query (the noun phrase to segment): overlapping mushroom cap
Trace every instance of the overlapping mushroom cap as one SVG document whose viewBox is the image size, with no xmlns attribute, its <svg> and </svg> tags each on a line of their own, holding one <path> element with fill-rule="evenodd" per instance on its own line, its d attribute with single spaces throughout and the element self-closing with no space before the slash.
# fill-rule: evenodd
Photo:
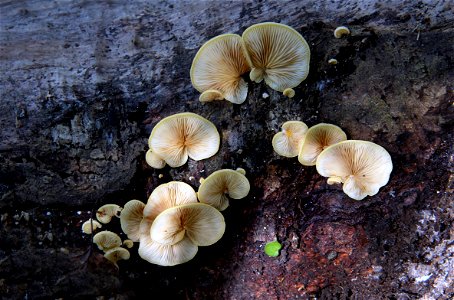
<svg viewBox="0 0 454 300">
<path fill-rule="evenodd" d="M 278 154 L 282 156 L 289 157 L 297 157 L 302 143 L 306 134 L 308 127 L 304 122 L 298 121 L 286 121 L 282 126 L 282 131 L 275 134 L 272 140 L 272 144 L 274 151 Z"/>
<path fill-rule="evenodd" d="M 190 75 L 193 86 L 201 93 L 200 101 L 204 102 L 225 99 L 236 104 L 240 104 L 245 101 L 247 94 L 247 84 L 241 76 L 250 70 L 242 45 L 241 36 L 234 34 L 223 34 L 212 39 L 207 42 L 200 48 L 195 57 L 191 66 Z"/>
<path fill-rule="evenodd" d="M 113 204 L 107 204 L 102 206 L 101 206 L 96 213 L 96 216 L 99 222 L 106 224 L 110 222 L 113 216 L 114 216 L 118 217 L 122 209 L 119 205 Z"/>
<path fill-rule="evenodd" d="M 391 172 L 393 168 L 392 160 L 388 152 L 382 147 L 372 142 L 356 140 L 348 140 L 336 144 L 329 147 L 322 152 L 317 159 L 316 166 L 318 173 L 325 177 L 329 177 L 328 184 L 337 183 L 343 183 L 343 191 L 350 197 L 356 200 L 363 200 L 367 195 L 371 196 L 378 193 L 379 188 L 387 184 Z"/>
<path fill-rule="evenodd" d="M 158 123 L 153 129 L 148 140 L 150 151 L 166 162 L 170 167 L 178 167 L 184 165 L 189 157 L 195 160 L 201 160 L 212 156 L 218 151 L 220 142 L 220 136 L 215 126 L 208 120 L 194 113 L 180 113 L 165 118 Z"/>
<path fill-rule="evenodd" d="M 139 236 L 140 224 L 143 218 L 143 212 L 145 205 L 144 203 L 138 200 L 131 200 L 125 204 L 120 216 L 120 222 L 122 230 L 128 237 L 130 239 L 134 242 L 139 241 L 140 235 Z"/>
<path fill-rule="evenodd" d="M 127 260 L 130 258 L 130 254 L 128 250 L 120 247 L 115 247 L 105 252 L 104 257 L 110 261 L 118 268 L 118 266 L 117 262 L 120 260 Z"/>
<path fill-rule="evenodd" d="M 98 248 L 101 250 L 106 251 L 113 248 L 118 247 L 122 244 L 121 238 L 115 233 L 110 231 L 105 230 L 107 231 L 102 231 L 93 236 L 93 243 L 97 244 Z"/>
<path fill-rule="evenodd" d="M 243 169 L 237 170 L 223 169 L 214 172 L 203 181 L 202 181 L 197 194 L 200 202 L 208 204 L 216 208 L 221 211 L 226 209 L 229 205 L 229 200 L 227 195 L 234 199 L 240 199 L 246 197 L 250 189 L 250 185 L 248 179 L 244 176 Z"/>
<path fill-rule="evenodd" d="M 290 89 L 299 85 L 307 76 L 309 72 L 310 52 L 309 46 L 305 40 L 297 31 L 290 27 L 282 24 L 269 22 L 267 23 L 262 23 L 251 26 L 245 30 L 242 36 L 245 47 L 248 55 L 249 63 L 252 68 L 250 75 L 251 80 L 257 82 L 264 80 L 272 89 L 282 92 L 286 90 L 286 95 L 290 95 L 294 94 Z"/>
<path fill-rule="evenodd" d="M 302 144 L 299 152 L 298 159 L 300 163 L 307 166 L 311 166 L 315 165 L 318 155 L 326 148 L 331 145 L 338 143 L 347 139 L 346 135 L 342 129 L 335 125 L 323 123 L 320 123 L 308 129 L 308 130 Z"/>
</svg>

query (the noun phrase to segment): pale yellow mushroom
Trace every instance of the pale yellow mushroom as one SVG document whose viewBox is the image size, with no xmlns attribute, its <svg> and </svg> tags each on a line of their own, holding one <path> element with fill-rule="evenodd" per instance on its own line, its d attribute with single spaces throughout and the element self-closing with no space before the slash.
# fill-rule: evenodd
<svg viewBox="0 0 454 300">
<path fill-rule="evenodd" d="M 298 159 L 300 163 L 306 166 L 312 166 L 316 164 L 317 157 L 323 150 L 329 146 L 346 140 L 347 138 L 346 134 L 344 133 L 342 129 L 335 125 L 323 123 L 320 123 L 308 129 L 308 130 L 300 148 Z"/>
<path fill-rule="evenodd" d="M 119 205 L 113 204 L 106 204 L 99 208 L 97 212 L 96 213 L 96 217 L 98 221 L 104 224 L 106 224 L 110 222 L 113 216 L 119 217 L 119 213 L 120 213 L 122 209 Z"/>
<path fill-rule="evenodd" d="M 104 257 L 110 261 L 118 268 L 118 266 L 117 262 L 120 260 L 127 260 L 130 258 L 130 254 L 128 250 L 120 247 L 115 247 L 115 248 L 108 250 L 104 255 Z"/>
<path fill-rule="evenodd" d="M 181 113 L 167 117 L 162 120 L 153 128 L 148 141 L 150 150 L 161 158 L 171 167 L 178 167 L 184 165 L 189 157 L 195 160 L 200 160 L 208 158 L 214 155 L 218 151 L 220 142 L 220 136 L 214 124 L 199 115 L 192 113 Z"/>
<path fill-rule="evenodd" d="M 200 202 L 208 204 L 221 211 L 226 209 L 229 205 L 229 200 L 227 196 L 233 199 L 240 199 L 246 197 L 250 190 L 250 185 L 248 179 L 240 172 L 228 169 L 223 169 L 214 172 L 203 181 L 200 186 L 197 194 Z"/>
<path fill-rule="evenodd" d="M 192 243 L 198 246 L 208 246 L 213 244 L 219 240 L 223 235 L 225 231 L 225 223 L 223 215 L 216 209 L 209 205 L 201 203 L 189 203 L 167 209 L 157 216 L 152 225 L 150 231 L 150 235 L 152 240 L 162 245 L 174 245 L 184 239 L 184 237 L 188 237 Z"/>
<path fill-rule="evenodd" d="M 238 104 L 243 103 L 246 99 L 248 87 L 241 75 L 248 72 L 250 69 L 242 44 L 241 37 L 235 34 L 224 34 L 213 38 L 204 44 L 197 53 L 192 63 L 190 73 L 191 81 L 195 89 L 202 93 L 200 101 L 205 102 L 214 100 L 225 99 L 233 103 Z"/>
<path fill-rule="evenodd" d="M 87 234 L 91 234 L 97 229 L 102 227 L 102 226 L 98 221 L 90 219 L 83 223 L 82 225 L 82 229 L 83 233 Z"/>
<path fill-rule="evenodd" d="M 332 65 L 334 65 L 338 64 L 338 63 L 337 59 L 332 58 L 328 60 L 328 63 Z"/>
<path fill-rule="evenodd" d="M 289 98 L 293 98 L 295 96 L 295 92 L 292 88 L 288 88 L 283 91 L 283 95 Z"/>
<path fill-rule="evenodd" d="M 309 72 L 310 52 L 309 46 L 303 37 L 297 31 L 290 27 L 282 24 L 269 22 L 267 23 L 262 23 L 251 26 L 245 30 L 242 36 L 249 62 L 252 68 L 250 74 L 250 79 L 258 83 L 264 80 L 266 84 L 276 91 L 284 92 L 287 89 L 296 87 L 307 77 Z M 287 91 L 287 94 L 291 95 L 291 91 Z"/>
<path fill-rule="evenodd" d="M 127 247 L 128 248 L 132 248 L 134 244 L 134 242 L 132 240 L 128 239 L 123 241 L 123 245 Z"/>
<path fill-rule="evenodd" d="M 97 244 L 98 248 L 103 251 L 106 252 L 106 251 L 116 247 L 119 247 L 122 243 L 121 239 L 116 233 L 109 231 L 105 230 L 107 231 L 102 231 L 93 236 L 93 243 Z"/>
<path fill-rule="evenodd" d="M 286 121 L 282 126 L 282 131 L 275 134 L 272 140 L 272 144 L 274 151 L 278 154 L 282 156 L 289 157 L 294 157 L 298 156 L 299 151 L 306 134 L 308 130 L 308 126 L 304 122 L 298 121 Z"/>
<path fill-rule="evenodd" d="M 143 215 L 148 221 L 153 222 L 156 217 L 162 212 L 167 209 L 172 207 L 187 203 L 197 203 L 197 197 L 196 193 L 193 188 L 189 185 L 183 182 L 172 181 L 168 183 L 159 185 L 151 194 L 148 199 L 148 201 L 143 210 Z"/>
<path fill-rule="evenodd" d="M 143 212 L 145 205 L 144 203 L 138 200 L 131 200 L 125 204 L 120 216 L 120 222 L 122 230 L 131 240 L 137 242 L 140 236 L 139 233 L 140 224 L 143 218 Z"/>
<path fill-rule="evenodd" d="M 351 198 L 357 200 L 361 200 L 368 196 L 372 196 L 378 193 L 379 189 L 388 183 L 393 166 L 391 158 L 388 152 L 382 147 L 372 142 L 356 140 L 349 140 L 338 143 L 327 148 L 318 156 L 316 166 L 318 173 L 323 176 L 328 178 L 328 184 L 339 183 L 343 183 L 343 191 Z"/>
<path fill-rule="evenodd" d="M 164 160 L 156 154 L 154 153 L 149 149 L 146 153 L 146 160 L 147 164 L 153 168 L 157 169 L 161 169 L 165 167 L 166 163 L 165 160 Z"/>
<path fill-rule="evenodd" d="M 349 35 L 350 34 L 350 30 L 345 26 L 340 26 L 335 29 L 334 34 L 335 38 L 339 39 L 340 38 L 345 35 Z"/>
<path fill-rule="evenodd" d="M 243 175 L 246 175 L 246 170 L 243 168 L 237 168 L 236 171 Z"/>
</svg>

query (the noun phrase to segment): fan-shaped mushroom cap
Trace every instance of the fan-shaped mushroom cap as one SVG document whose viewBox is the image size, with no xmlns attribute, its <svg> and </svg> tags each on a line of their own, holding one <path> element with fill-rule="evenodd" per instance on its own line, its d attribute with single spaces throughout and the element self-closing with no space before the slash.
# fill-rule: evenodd
<svg viewBox="0 0 454 300">
<path fill-rule="evenodd" d="M 128 248 L 132 248 L 134 244 L 134 242 L 132 240 L 128 239 L 127 239 L 123 241 L 123 245 L 127 247 Z"/>
<path fill-rule="evenodd" d="M 379 188 L 387 184 L 391 172 L 393 168 L 392 160 L 388 152 L 382 147 L 372 142 L 356 140 L 347 140 L 331 146 L 324 150 L 318 157 L 316 167 L 319 174 L 325 177 L 329 177 L 328 183 L 339 182 L 343 182 L 343 191 L 350 197 L 356 200 L 361 200 L 368 195 L 371 196 L 378 193 Z"/>
<path fill-rule="evenodd" d="M 197 203 L 197 197 L 196 193 L 192 187 L 184 182 L 173 181 L 168 183 L 159 185 L 151 194 L 145 207 L 143 211 L 143 217 L 152 222 L 160 213 L 169 208 L 183 204 L 190 203 Z"/>
<path fill-rule="evenodd" d="M 106 224 L 110 222 L 113 216 L 119 217 L 118 216 L 122 209 L 121 207 L 115 204 L 106 204 L 99 208 L 97 212 L 96 211 L 96 216 L 99 222 Z"/>
<path fill-rule="evenodd" d="M 106 251 L 113 248 L 118 247 L 122 244 L 121 238 L 115 233 L 110 231 L 105 230 L 107 231 L 102 231 L 93 236 L 93 243 L 97 244 L 98 248 L 101 250 Z"/>
<path fill-rule="evenodd" d="M 293 98 L 295 95 L 295 91 L 291 88 L 287 88 L 283 91 L 283 95 L 289 98 Z"/>
<path fill-rule="evenodd" d="M 98 221 L 90 219 L 83 223 L 82 225 L 82 229 L 83 233 L 88 234 L 90 234 L 97 229 L 102 227 L 102 226 Z"/>
<path fill-rule="evenodd" d="M 350 30 L 345 26 L 340 26 L 335 29 L 334 34 L 335 38 L 340 38 L 344 35 L 348 35 L 350 34 Z"/>
<path fill-rule="evenodd" d="M 139 232 L 140 228 L 140 224 L 143 218 L 143 212 L 145 205 L 144 203 L 138 200 L 131 200 L 125 204 L 120 216 L 120 222 L 122 230 L 131 240 L 137 242 L 140 236 Z"/>
<path fill-rule="evenodd" d="M 224 99 L 223 95 L 220 91 L 214 90 L 209 90 L 205 91 L 200 95 L 199 100 L 201 102 L 210 102 L 216 100 L 222 100 Z"/>
<path fill-rule="evenodd" d="M 150 231 L 150 235 L 152 240 L 164 245 L 173 245 L 180 241 L 186 236 L 197 246 L 208 246 L 213 244 L 221 238 L 225 231 L 225 223 L 224 218 L 218 210 L 209 205 L 201 203 L 190 203 L 170 208 L 162 212 L 155 220 L 152 224 Z"/>
<path fill-rule="evenodd" d="M 117 262 L 120 260 L 127 260 L 130 258 L 130 254 L 128 250 L 120 247 L 116 247 L 107 251 L 104 255 L 104 257 L 113 263 L 118 267 Z"/>
<path fill-rule="evenodd" d="M 250 70 L 246 56 L 242 45 L 241 36 L 234 34 L 224 34 L 211 39 L 205 43 L 198 51 L 192 63 L 190 75 L 193 86 L 201 93 L 211 90 L 217 91 L 222 97 L 231 102 L 239 105 L 245 101 L 247 94 L 247 84 L 241 76 Z M 207 94 L 202 96 L 201 101 L 208 101 Z"/>
<path fill-rule="evenodd" d="M 308 166 L 312 166 L 316 164 L 317 157 L 323 150 L 329 146 L 346 140 L 347 138 L 346 134 L 344 133 L 342 129 L 335 125 L 323 123 L 320 123 L 308 129 L 308 130 L 301 146 L 298 157 L 299 162 L 304 165 Z"/>
<path fill-rule="evenodd" d="M 197 194 L 200 202 L 208 204 L 216 208 L 221 211 L 226 209 L 229 205 L 229 201 L 226 195 L 227 194 L 234 199 L 240 199 L 246 197 L 250 189 L 250 185 L 248 179 L 240 172 L 228 169 L 223 169 L 214 172 L 203 181 L 200 186 Z"/>
<path fill-rule="evenodd" d="M 295 30 L 288 26 L 281 24 L 269 22 L 257 24 L 250 27 L 245 30 L 242 36 L 244 43 L 252 69 L 250 75 L 251 80 L 258 82 L 264 79 L 267 85 L 273 89 L 282 92 L 288 88 L 292 88 L 298 86 L 307 76 L 309 72 L 310 50 L 308 45 L 304 38 Z"/>
<path fill-rule="evenodd" d="M 278 154 L 282 156 L 289 157 L 294 157 L 298 156 L 299 151 L 307 131 L 308 131 L 308 126 L 304 122 L 298 121 L 286 121 L 282 126 L 282 131 L 275 134 L 272 140 L 272 144 L 274 151 Z"/>
<path fill-rule="evenodd" d="M 164 160 L 156 154 L 154 153 L 149 149 L 146 153 L 146 160 L 147 164 L 153 168 L 157 169 L 161 169 L 165 167 L 166 163 L 165 160 Z"/>
<path fill-rule="evenodd" d="M 158 123 L 153 129 L 148 141 L 150 150 L 163 159 L 170 167 L 178 167 L 184 165 L 189 157 L 195 160 L 201 160 L 212 156 L 218 151 L 220 142 L 220 136 L 215 126 L 208 120 L 194 113 L 180 113 L 165 118 Z"/>
<path fill-rule="evenodd" d="M 192 259 L 196 254 L 199 248 L 187 237 L 183 238 L 182 240 L 177 243 L 173 245 L 163 245 L 153 241 L 151 238 L 148 229 L 148 234 L 141 236 L 140 240 L 139 249 L 138 251 L 141 258 L 151 263 L 163 266 L 172 266 L 184 263 Z"/>
</svg>

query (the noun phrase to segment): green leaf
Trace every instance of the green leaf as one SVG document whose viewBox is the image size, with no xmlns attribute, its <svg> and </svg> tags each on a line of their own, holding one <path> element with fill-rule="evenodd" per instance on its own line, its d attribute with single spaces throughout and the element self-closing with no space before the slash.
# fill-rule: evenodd
<svg viewBox="0 0 454 300">
<path fill-rule="evenodd" d="M 272 241 L 274 242 L 270 242 L 265 245 L 264 251 L 268 256 L 272 257 L 276 257 L 279 255 L 279 251 L 282 247 L 282 245 L 277 241 Z"/>
</svg>

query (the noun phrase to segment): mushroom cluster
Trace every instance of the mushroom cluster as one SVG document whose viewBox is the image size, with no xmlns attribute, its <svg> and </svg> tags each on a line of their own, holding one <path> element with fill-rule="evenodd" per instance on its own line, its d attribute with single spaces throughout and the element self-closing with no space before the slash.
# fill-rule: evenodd
<svg viewBox="0 0 454 300">
<path fill-rule="evenodd" d="M 241 104 L 246 100 L 248 87 L 246 82 L 241 76 L 250 71 L 249 76 L 251 80 L 257 83 L 263 81 L 274 90 L 282 92 L 285 96 L 292 98 L 295 94 L 293 88 L 299 85 L 307 76 L 309 72 L 310 50 L 307 42 L 296 30 L 286 25 L 270 22 L 253 25 L 246 29 L 241 36 L 234 34 L 225 34 L 212 38 L 201 47 L 193 60 L 190 72 L 191 81 L 195 89 L 202 93 L 198 99 L 202 102 L 225 99 L 236 104 Z"/>
<path fill-rule="evenodd" d="M 298 161 L 305 166 L 315 166 L 319 174 L 328 178 L 327 184 L 342 183 L 344 192 L 352 199 L 361 200 L 368 196 L 376 195 L 381 187 L 387 184 L 393 167 L 390 155 L 384 148 L 371 142 L 356 140 L 348 140 L 346 135 L 341 128 L 332 124 L 320 123 L 308 129 L 304 123 L 299 121 L 287 121 L 282 126 L 282 131 L 275 134 L 272 143 L 275 152 L 282 156 L 289 157 L 298 156 Z"/>
<path fill-rule="evenodd" d="M 243 198 L 248 194 L 250 188 L 249 183 L 245 176 L 243 169 L 231 170 L 217 170 L 203 181 L 197 194 L 191 186 L 183 182 L 175 181 L 157 186 L 150 195 L 146 204 L 138 200 L 132 200 L 126 203 L 120 215 L 121 228 L 131 241 L 139 243 L 139 254 L 141 258 L 151 263 L 163 266 L 172 266 L 184 263 L 192 259 L 198 251 L 198 246 L 208 246 L 214 244 L 223 236 L 225 229 L 225 223 L 223 215 L 219 212 L 228 206 L 228 200 L 224 194 L 236 199 Z"/>
</svg>

